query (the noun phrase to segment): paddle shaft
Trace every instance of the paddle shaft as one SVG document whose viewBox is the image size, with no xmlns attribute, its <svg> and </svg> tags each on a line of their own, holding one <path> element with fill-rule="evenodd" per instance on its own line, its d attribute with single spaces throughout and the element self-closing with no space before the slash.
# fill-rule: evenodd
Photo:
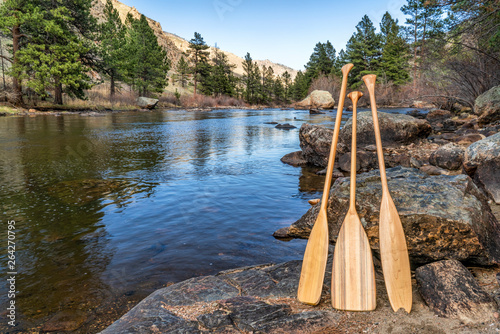
<svg viewBox="0 0 500 334">
<path fill-rule="evenodd" d="M 327 172 L 325 180 L 323 194 L 322 196 L 320 210 L 326 210 L 327 208 L 328 200 L 332 178 L 333 169 L 335 160 L 336 151 L 340 129 L 345 98 L 347 86 L 348 73 L 352 69 L 353 65 L 349 63 L 343 66 L 341 70 L 343 75 L 342 83 L 341 88 L 339 99 L 335 124 L 330 151 L 327 168 Z"/>
<path fill-rule="evenodd" d="M 351 157 L 351 162 L 350 185 L 350 204 L 349 211 L 355 211 L 355 207 L 356 199 L 355 201 L 356 187 L 356 181 L 357 163 L 356 159 L 357 147 L 357 103 L 359 99 L 363 94 L 360 92 L 354 91 L 356 92 L 351 92 L 348 96 L 352 101 L 353 105 L 352 126 L 352 134 Z"/>
<path fill-rule="evenodd" d="M 375 90 L 374 88 L 376 79 L 376 75 L 371 74 L 363 77 L 363 80 L 369 92 L 371 108 L 372 113 L 374 130 L 375 134 L 376 144 L 378 160 L 380 172 L 382 187 L 382 191 L 385 193 L 389 193 L 387 180 L 385 166 L 380 129 L 377 110 L 376 105 L 375 94 Z"/>
</svg>

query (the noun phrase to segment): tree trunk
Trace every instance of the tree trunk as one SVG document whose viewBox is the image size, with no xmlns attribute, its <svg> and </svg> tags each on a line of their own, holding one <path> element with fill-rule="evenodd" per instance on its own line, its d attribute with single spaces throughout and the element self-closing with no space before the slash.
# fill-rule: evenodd
<svg viewBox="0 0 500 334">
<path fill-rule="evenodd" d="M 6 92 L 6 85 L 5 74 L 5 70 L 3 54 L 3 47 L 1 39 L 1 34 L 0 37 L 0 55 L 2 71 L 3 89 L 4 92 Z M 6 94 L 5 96 L 5 102 L 6 100 Z"/>
<path fill-rule="evenodd" d="M 110 99 L 113 100 L 115 96 L 116 88 L 115 79 L 115 75 L 114 71 L 111 72 L 110 81 Z"/>
<path fill-rule="evenodd" d="M 13 88 L 13 94 L 12 103 L 16 106 L 21 106 L 24 104 L 22 96 L 22 87 L 20 82 L 16 75 L 12 76 Z M 13 44 L 13 66 L 17 64 L 19 60 L 18 61 L 17 51 L 19 51 L 20 45 L 20 40 L 21 34 L 19 25 L 15 25 L 12 30 Z"/>
<path fill-rule="evenodd" d="M 54 103 L 58 105 L 62 105 L 63 104 L 62 91 L 62 85 L 59 80 L 59 78 L 56 78 L 55 81 L 55 86 L 54 99 Z"/>
</svg>

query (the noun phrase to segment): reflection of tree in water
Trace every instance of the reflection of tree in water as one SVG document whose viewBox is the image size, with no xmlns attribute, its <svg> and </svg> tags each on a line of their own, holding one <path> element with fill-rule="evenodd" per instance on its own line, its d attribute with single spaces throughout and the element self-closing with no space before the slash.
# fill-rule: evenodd
<svg viewBox="0 0 500 334">
<path fill-rule="evenodd" d="M 0 144 L 9 146 L 10 154 L 1 156 L 0 168 L 3 173 L 9 173 L 9 165 L 19 166 L 11 176 L 13 189 L 1 186 L 0 200 L 9 218 L 16 221 L 17 288 L 18 292 L 16 303 L 18 310 L 19 329 L 26 329 L 45 322 L 41 329 L 58 328 L 57 322 L 64 323 L 73 330 L 88 321 L 89 311 L 120 296 L 108 293 L 112 289 L 102 279 L 102 274 L 111 261 L 114 252 L 109 247 L 109 235 L 101 222 L 104 215 L 103 209 L 107 205 L 125 206 L 140 193 L 152 194 L 156 184 L 138 182 L 127 179 L 102 179 L 108 169 L 122 158 L 130 159 L 127 154 L 139 154 L 138 158 L 132 159 L 138 164 L 129 168 L 140 169 L 147 165 L 154 165 L 160 154 L 147 145 L 146 153 L 140 153 L 145 144 L 139 140 L 119 141 L 126 149 L 122 150 L 112 149 L 106 139 L 97 140 L 90 135 L 94 125 L 82 118 L 69 117 L 69 123 L 55 117 L 44 117 L 42 121 L 25 118 L 16 118 L 6 122 L 10 133 L 25 140 L 22 145 Z M 101 123 L 93 121 L 96 128 L 108 126 L 100 117 Z M 6 256 L 4 252 L 0 256 L 1 263 L 6 263 Z M 0 238 L 6 241 L 3 230 Z M 2 184 L 7 178 L 3 175 Z M 0 298 L 7 298 L 5 293 Z"/>
</svg>

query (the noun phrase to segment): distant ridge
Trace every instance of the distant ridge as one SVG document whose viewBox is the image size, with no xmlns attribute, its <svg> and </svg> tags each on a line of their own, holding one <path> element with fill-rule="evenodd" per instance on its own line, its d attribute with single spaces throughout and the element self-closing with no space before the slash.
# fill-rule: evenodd
<svg viewBox="0 0 500 334">
<path fill-rule="evenodd" d="M 187 40 L 173 33 L 163 31 L 160 23 L 149 18 L 147 18 L 149 25 L 154 31 L 159 43 L 167 52 L 168 56 L 172 63 L 172 70 L 175 70 L 175 66 L 183 53 L 188 49 L 189 43 Z M 263 65 L 267 67 L 272 66 L 275 75 L 282 75 L 286 70 L 291 75 L 292 81 L 298 73 L 298 71 L 284 65 L 276 63 L 266 59 L 267 60 L 255 60 L 261 69 Z M 141 14 L 135 7 L 128 6 L 116 0 L 112 0 L 113 5 L 117 10 L 123 22 L 129 13 L 136 19 L 140 18 Z M 242 64 L 244 59 L 230 52 L 219 49 L 219 50 L 226 54 L 230 63 L 236 65 L 234 72 L 235 74 L 240 76 L 244 73 Z M 102 20 L 104 16 L 104 8 L 107 0 L 94 0 L 93 4 L 92 13 L 98 20 Z M 210 48 L 211 57 L 215 52 L 216 48 L 212 46 Z"/>
</svg>

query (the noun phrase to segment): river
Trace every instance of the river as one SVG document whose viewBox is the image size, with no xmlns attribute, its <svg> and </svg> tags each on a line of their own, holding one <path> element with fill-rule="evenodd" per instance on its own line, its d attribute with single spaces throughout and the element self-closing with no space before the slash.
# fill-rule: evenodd
<svg viewBox="0 0 500 334">
<path fill-rule="evenodd" d="M 0 212 L 3 227 L 0 231 L 0 240 L 7 241 L 7 222 L 15 221 L 16 327 L 9 327 L 4 320 L 8 314 L 2 306 L 0 332 L 56 329 L 61 332 L 92 333 L 102 329 L 154 290 L 195 276 L 213 274 L 228 268 L 301 259 L 306 245 L 305 240 L 280 241 L 272 237 L 273 231 L 291 224 L 308 210 L 308 200 L 321 196 L 323 178 L 315 175 L 316 168 L 296 168 L 279 162 L 282 155 L 299 150 L 298 130 L 303 122 L 334 126 L 335 112 L 311 116 L 307 111 L 266 109 L 262 110 L 228 110 L 205 112 L 168 111 L 109 113 L 99 117 L 75 115 L 0 118 Z M 7 279 L 8 252 L 3 247 L 0 262 L 3 282 Z M 7 284 L 0 287 L 0 302 L 5 306 L 9 301 Z M 292 123 L 297 129 L 282 130 L 267 122 Z M 351 115 L 346 113 L 343 122 Z"/>
</svg>

